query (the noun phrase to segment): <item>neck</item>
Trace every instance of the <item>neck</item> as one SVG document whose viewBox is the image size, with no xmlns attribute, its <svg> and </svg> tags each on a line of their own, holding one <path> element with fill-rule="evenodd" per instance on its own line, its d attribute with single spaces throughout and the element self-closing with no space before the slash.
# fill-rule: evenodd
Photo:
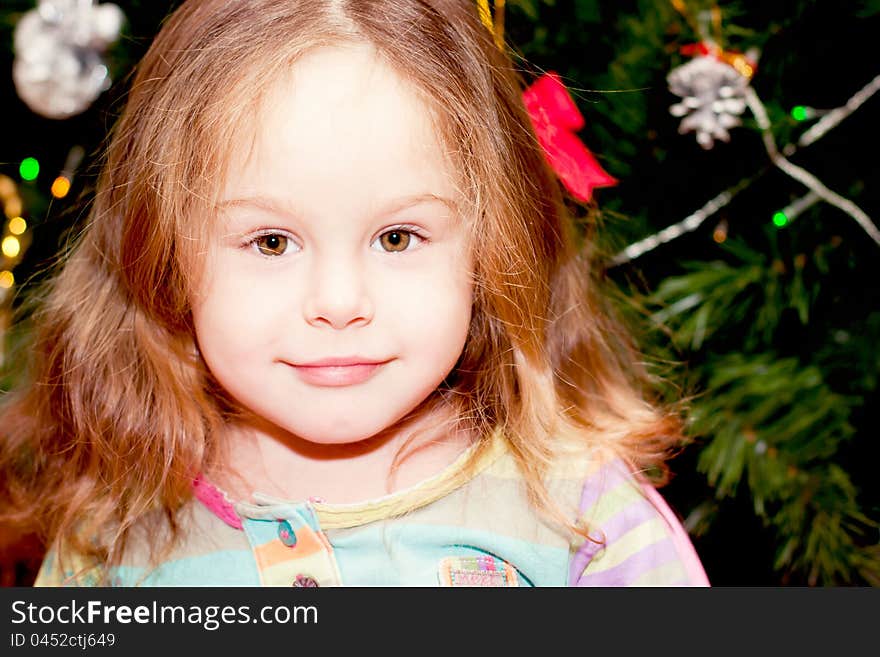
<svg viewBox="0 0 880 657">
<path fill-rule="evenodd" d="M 209 475 L 235 499 L 248 500 L 255 491 L 293 501 L 316 498 L 329 503 L 354 503 L 386 495 L 415 485 L 439 473 L 456 459 L 471 443 L 472 437 L 465 432 L 449 430 L 451 415 L 450 409 L 440 409 L 409 418 L 362 441 L 337 445 L 317 444 L 256 421 L 228 425 L 225 438 L 229 449 L 231 468 Z"/>
</svg>

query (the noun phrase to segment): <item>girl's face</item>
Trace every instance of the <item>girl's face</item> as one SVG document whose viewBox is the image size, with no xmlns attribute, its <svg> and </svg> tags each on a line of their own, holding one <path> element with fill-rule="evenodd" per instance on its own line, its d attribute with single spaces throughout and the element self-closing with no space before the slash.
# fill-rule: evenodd
<svg viewBox="0 0 880 657">
<path fill-rule="evenodd" d="M 466 340 L 472 309 L 471 261 L 451 169 L 431 125 L 427 108 L 414 91 L 365 46 L 313 50 L 267 95 L 253 141 L 234 145 L 222 206 L 207 253 L 204 284 L 192 303 L 198 346 L 211 372 L 232 397 L 263 421 L 312 443 L 337 444 L 361 441 L 393 425 L 434 391 L 456 364 Z"/>
</svg>

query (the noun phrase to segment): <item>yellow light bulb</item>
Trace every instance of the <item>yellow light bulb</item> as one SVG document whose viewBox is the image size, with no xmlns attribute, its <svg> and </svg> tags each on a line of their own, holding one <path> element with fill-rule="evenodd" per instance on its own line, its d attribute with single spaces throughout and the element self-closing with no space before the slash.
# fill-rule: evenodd
<svg viewBox="0 0 880 657">
<path fill-rule="evenodd" d="M 20 235 L 26 231 L 27 227 L 27 223 L 21 216 L 17 216 L 10 219 L 9 224 L 9 231 L 14 235 Z"/>
<path fill-rule="evenodd" d="M 14 277 L 11 271 L 5 270 L 0 272 L 0 288 L 7 289 L 11 288 L 14 283 Z"/>
<path fill-rule="evenodd" d="M 10 258 L 16 257 L 20 252 L 20 243 L 17 237 L 12 236 L 8 236 L 3 239 L 0 249 L 4 255 Z"/>
<path fill-rule="evenodd" d="M 22 214 L 22 203 L 20 198 L 17 196 L 12 196 L 6 199 L 4 205 L 4 212 L 7 218 L 13 218 Z"/>
</svg>

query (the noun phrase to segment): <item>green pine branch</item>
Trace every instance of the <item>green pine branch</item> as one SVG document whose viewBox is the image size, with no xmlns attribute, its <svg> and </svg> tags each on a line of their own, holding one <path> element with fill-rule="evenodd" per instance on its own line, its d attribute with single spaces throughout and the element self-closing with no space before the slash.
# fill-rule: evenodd
<svg viewBox="0 0 880 657">
<path fill-rule="evenodd" d="M 747 486 L 757 516 L 778 535 L 779 543 L 774 567 L 783 572 L 803 574 L 811 584 L 830 585 L 853 582 L 859 576 L 870 582 L 880 571 L 880 558 L 866 536 L 880 526 L 862 511 L 856 489 L 847 473 L 833 461 L 841 446 L 855 434 L 848 418 L 861 399 L 837 394 L 826 385 L 818 366 L 802 366 L 795 358 L 781 359 L 771 352 L 754 356 L 736 353 L 707 362 L 703 370 L 711 372 L 705 387 L 705 394 L 694 401 L 689 418 L 689 436 L 705 442 L 698 459 L 698 469 L 706 475 L 718 498 L 731 498 L 742 484 Z"/>
<path fill-rule="evenodd" d="M 734 333 L 742 336 L 742 343 L 748 352 L 772 341 L 786 309 L 794 310 L 801 323 L 806 326 L 810 319 L 810 308 L 819 294 L 818 284 L 812 270 L 820 268 L 824 262 L 818 255 L 808 260 L 804 254 L 786 258 L 775 247 L 774 233 L 767 232 L 773 244 L 770 255 L 758 251 L 740 240 L 732 239 L 721 245 L 732 261 L 687 261 L 681 264 L 686 273 L 664 279 L 649 299 L 658 308 L 650 318 L 655 324 L 670 327 L 676 346 L 697 352 L 717 333 Z"/>
</svg>

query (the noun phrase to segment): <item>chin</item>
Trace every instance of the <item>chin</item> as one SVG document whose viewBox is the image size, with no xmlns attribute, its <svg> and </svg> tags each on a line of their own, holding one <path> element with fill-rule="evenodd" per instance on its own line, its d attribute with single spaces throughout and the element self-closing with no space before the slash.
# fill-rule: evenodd
<svg viewBox="0 0 880 657">
<path fill-rule="evenodd" d="M 376 434 L 352 433 L 332 433 L 327 432 L 318 434 L 298 434 L 298 437 L 307 442 L 316 445 L 323 445 L 327 446 L 340 445 L 348 445 L 357 443 L 366 440 Z"/>
<path fill-rule="evenodd" d="M 339 445 L 356 443 L 369 439 L 382 431 L 384 424 L 379 424 L 375 426 L 359 425 L 354 425 L 347 423 L 335 423 L 324 426 L 318 425 L 311 425 L 307 427 L 289 427 L 288 431 L 302 440 L 316 445 Z"/>
</svg>

